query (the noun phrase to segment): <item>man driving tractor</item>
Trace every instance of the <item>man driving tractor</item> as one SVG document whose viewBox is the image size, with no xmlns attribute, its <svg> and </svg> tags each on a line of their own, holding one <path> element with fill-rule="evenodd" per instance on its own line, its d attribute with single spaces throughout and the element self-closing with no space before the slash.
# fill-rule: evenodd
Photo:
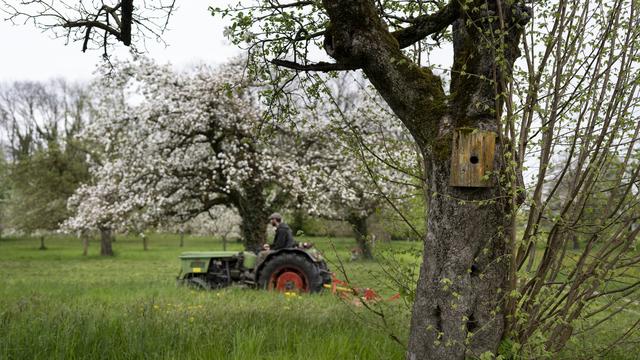
<svg viewBox="0 0 640 360">
<path fill-rule="evenodd" d="M 273 213 L 269 218 L 270 224 L 276 228 L 276 230 L 273 242 L 271 245 L 265 244 L 263 248 L 266 250 L 277 250 L 285 248 L 290 248 L 295 246 L 295 243 L 292 232 L 288 225 L 282 221 L 282 216 L 278 213 Z"/>
<path fill-rule="evenodd" d="M 190 286 L 203 289 L 217 289 L 236 283 L 242 283 L 264 289 L 288 292 L 320 292 L 326 285 L 331 284 L 331 273 L 321 253 L 313 247 L 311 243 L 296 244 L 291 230 L 282 220 L 282 216 L 274 212 L 269 218 L 269 223 L 276 228 L 273 244 L 264 244 L 261 251 L 254 252 L 250 251 L 189 252 L 181 254 L 182 268 L 179 280 Z"/>
</svg>

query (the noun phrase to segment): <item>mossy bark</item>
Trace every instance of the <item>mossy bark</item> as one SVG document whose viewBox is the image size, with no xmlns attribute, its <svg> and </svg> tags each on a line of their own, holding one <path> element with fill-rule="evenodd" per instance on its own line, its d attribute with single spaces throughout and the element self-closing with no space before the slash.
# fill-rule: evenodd
<svg viewBox="0 0 640 360">
<path fill-rule="evenodd" d="M 429 207 L 427 218 L 428 229 L 413 311 L 407 355 L 407 359 L 463 359 L 467 357 L 477 357 L 486 352 L 496 353 L 505 330 L 504 292 L 507 286 L 509 255 L 506 239 L 510 224 L 510 204 L 500 187 L 480 188 L 450 187 L 449 182 L 452 132 L 459 127 L 499 132 L 502 103 L 499 96 L 502 80 L 508 77 L 518 52 L 518 45 L 523 22 L 527 20 L 528 12 L 519 2 L 503 3 L 500 10 L 496 1 L 465 2 L 469 10 L 454 9 L 456 16 L 452 19 L 454 55 L 450 96 L 446 96 L 439 77 L 427 69 L 421 68 L 405 56 L 379 16 L 373 0 L 323 0 L 331 22 L 325 41 L 326 52 L 340 63 L 360 67 L 397 116 L 403 121 L 415 140 L 426 164 L 428 178 L 425 193 Z M 497 142 L 493 169 L 499 173 L 505 170 L 501 145 Z M 497 36 L 502 22 L 507 29 L 504 37 Z M 503 15 L 502 21 L 496 18 L 499 12 Z M 498 39 L 491 43 L 486 39 Z"/>
</svg>

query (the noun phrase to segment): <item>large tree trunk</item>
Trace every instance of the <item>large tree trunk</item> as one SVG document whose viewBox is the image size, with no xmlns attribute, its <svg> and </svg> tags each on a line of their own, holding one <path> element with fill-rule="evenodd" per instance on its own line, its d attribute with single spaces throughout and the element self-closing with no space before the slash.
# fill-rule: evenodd
<svg viewBox="0 0 640 360">
<path fill-rule="evenodd" d="M 449 186 L 449 161 L 433 162 L 431 173 L 430 191 L 437 194 L 430 198 L 428 214 L 428 231 L 424 247 L 423 261 L 414 304 L 409 345 L 409 359 L 462 359 L 466 356 L 478 356 L 487 351 L 495 352 L 503 335 L 505 322 L 503 301 L 508 272 L 508 265 L 506 236 L 510 224 L 507 209 L 499 202 L 482 204 L 481 202 L 496 198 L 499 194 L 499 189 L 454 188 Z"/>
<path fill-rule="evenodd" d="M 101 246 L 100 255 L 103 256 L 113 256 L 112 243 L 113 237 L 111 228 L 100 228 L 101 242 Z"/>
<path fill-rule="evenodd" d="M 47 249 L 45 245 L 45 236 L 40 236 L 40 245 L 39 250 L 45 250 Z"/>
<path fill-rule="evenodd" d="M 408 358 L 427 359 L 462 359 L 466 357 L 477 357 L 486 352 L 496 353 L 499 344 L 504 335 L 507 317 L 505 298 L 509 288 L 508 284 L 511 250 L 508 240 L 511 233 L 511 204 L 508 195 L 509 184 L 499 184 L 497 175 L 493 187 L 450 187 L 451 151 L 452 132 L 463 127 L 500 133 L 502 103 L 495 100 L 518 53 L 517 45 L 519 33 L 509 34 L 502 49 L 506 68 L 499 66 L 495 46 L 482 40 L 501 21 L 487 22 L 486 15 L 468 13 L 468 19 L 457 20 L 453 25 L 454 58 L 448 116 L 440 122 L 436 142 L 425 150 L 425 159 L 429 159 L 429 189 L 428 232 L 425 241 L 423 260 L 413 311 Z M 498 174 L 506 174 L 504 155 L 507 146 L 497 141 L 493 169 Z M 489 9 L 496 15 L 499 11 L 495 3 L 490 2 Z M 504 9 L 510 17 L 511 9 Z M 473 75 L 461 75 L 463 71 Z"/>
<path fill-rule="evenodd" d="M 361 251 L 362 257 L 366 259 L 371 259 L 373 258 L 369 242 L 368 217 L 358 216 L 348 217 L 348 221 L 352 226 L 358 247 Z"/>
<path fill-rule="evenodd" d="M 510 199 L 497 183 L 492 187 L 454 187 L 449 185 L 453 134 L 458 129 L 500 132 L 502 102 L 500 94 L 518 54 L 518 45 L 522 27 L 529 15 L 520 4 L 478 1 L 465 4 L 465 9 L 459 8 L 459 2 L 453 1 L 438 14 L 403 32 L 390 34 L 380 19 L 373 0 L 323 0 L 332 24 L 324 40 L 327 53 L 342 64 L 361 68 L 384 99 L 413 135 L 427 165 L 428 232 L 425 241 L 423 260 L 414 303 L 407 359 L 463 359 L 468 356 L 474 357 L 486 352 L 496 352 L 505 330 L 505 296 L 509 271 L 510 251 L 507 241 L 511 223 Z M 453 22 L 454 65 L 452 69 L 450 96 L 445 94 L 440 79 L 427 68 L 421 68 L 399 50 L 409 45 L 414 40 L 440 31 Z M 504 174 L 503 154 L 506 147 L 498 139 L 493 166 L 494 172 Z M 500 37 L 498 29 L 503 27 L 505 36 Z"/>
<path fill-rule="evenodd" d="M 244 246 L 247 251 L 251 251 L 258 252 L 266 242 L 266 228 L 268 213 L 259 209 L 247 209 L 245 208 L 239 212 L 242 219 L 241 224 L 241 229 L 243 236 Z"/>
<path fill-rule="evenodd" d="M 269 213 L 266 207 L 267 200 L 263 192 L 263 187 L 259 184 L 251 184 L 244 186 L 242 195 L 234 192 L 231 196 L 238 210 L 241 219 L 241 230 L 243 237 L 244 245 L 246 250 L 255 252 L 259 251 L 266 242 L 266 227 L 268 220 Z"/>
</svg>

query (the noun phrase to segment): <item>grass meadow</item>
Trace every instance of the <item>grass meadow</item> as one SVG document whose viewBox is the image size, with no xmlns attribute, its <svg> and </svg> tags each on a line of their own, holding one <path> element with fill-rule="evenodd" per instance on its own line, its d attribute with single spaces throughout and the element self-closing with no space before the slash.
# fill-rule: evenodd
<svg viewBox="0 0 640 360">
<path fill-rule="evenodd" d="M 403 356 L 403 348 L 388 336 L 389 329 L 382 329 L 369 311 L 327 293 L 316 295 L 291 296 L 238 287 L 209 292 L 191 290 L 175 284 L 179 269 L 178 255 L 183 251 L 222 249 L 222 244 L 209 238 L 186 236 L 184 248 L 180 248 L 177 236 L 158 234 L 150 236 L 149 251 L 143 251 L 141 241 L 134 237 L 119 237 L 114 244 L 115 258 L 103 258 L 98 255 L 100 243 L 92 242 L 88 256 L 83 258 L 79 241 L 71 237 L 54 237 L 46 241 L 47 250 L 38 251 L 39 239 L 5 238 L 0 241 L 0 359 L 314 359 L 397 359 Z M 373 270 L 379 266 L 372 262 L 344 262 L 355 283 L 364 282 L 371 286 Z M 353 243 L 351 239 L 336 239 L 335 243 L 339 253 L 346 258 Z M 318 239 L 327 254 L 333 251 L 329 241 Z M 241 244 L 230 244 L 230 249 L 241 249 Z"/>
<path fill-rule="evenodd" d="M 80 241 L 72 237 L 57 236 L 46 239 L 47 250 L 39 250 L 38 238 L 7 237 L 0 239 L 0 359 L 327 359 L 403 359 L 409 321 L 409 306 L 403 299 L 375 306 L 386 315 L 383 320 L 358 303 L 327 293 L 297 296 L 262 291 L 236 286 L 217 291 L 195 291 L 175 284 L 179 269 L 178 255 L 183 251 L 222 250 L 222 243 L 211 238 L 187 236 L 181 249 L 177 235 L 151 234 L 148 251 L 143 251 L 141 239 L 120 235 L 114 244 L 115 258 L 103 258 L 98 255 L 99 242 L 91 242 L 88 256 L 82 257 Z M 339 272 L 342 263 L 352 284 L 363 287 L 371 287 L 386 297 L 397 291 L 397 284 L 387 275 L 414 277 L 421 244 L 395 241 L 390 245 L 379 245 L 378 251 L 391 246 L 396 254 L 394 266 L 383 266 L 373 261 L 349 262 L 349 250 L 355 245 L 352 239 L 334 239 L 314 238 L 298 240 L 315 242 L 328 259 L 332 270 Z M 583 358 L 596 357 L 595 349 L 640 316 L 638 305 L 630 304 L 627 315 L 606 325 L 597 337 L 576 337 L 560 358 Z M 600 357 L 610 359 L 640 359 L 638 344 L 628 343 L 614 348 Z M 240 250 L 242 245 L 234 243 L 229 248 Z"/>
</svg>

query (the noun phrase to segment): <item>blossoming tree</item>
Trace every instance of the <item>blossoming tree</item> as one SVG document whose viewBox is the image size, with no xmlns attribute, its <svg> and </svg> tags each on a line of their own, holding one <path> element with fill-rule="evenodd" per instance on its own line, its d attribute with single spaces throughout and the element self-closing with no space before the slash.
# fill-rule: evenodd
<svg viewBox="0 0 640 360">
<path fill-rule="evenodd" d="M 232 64 L 214 71 L 204 67 L 192 74 L 177 74 L 167 66 L 159 66 L 147 60 L 141 60 L 139 64 L 116 64 L 112 76 L 106 77 L 99 87 L 104 96 L 98 103 L 99 119 L 89 127 L 84 136 L 103 152 L 102 160 L 92 168 L 94 182 L 81 187 L 70 202 L 77 214 L 66 222 L 69 228 L 105 227 L 118 228 L 128 227 L 133 222 L 151 224 L 190 219 L 218 205 L 234 205 L 242 218 L 242 231 L 246 248 L 255 249 L 265 242 L 265 224 L 270 211 L 284 206 L 291 193 L 301 187 L 295 175 L 296 159 L 288 155 L 290 142 L 284 141 L 285 133 L 262 122 L 254 96 L 242 83 L 240 66 Z"/>
<path fill-rule="evenodd" d="M 391 208 L 421 238 L 421 232 L 406 218 L 403 209 L 405 201 L 423 191 L 420 182 L 424 178 L 418 155 L 408 132 L 379 98 L 363 89 L 356 89 L 353 83 L 363 86 L 358 80 L 347 75 L 328 83 L 327 88 L 333 88 L 335 95 L 328 101 L 329 105 L 314 104 L 313 108 L 317 118 L 313 126 L 318 134 L 331 134 L 331 136 L 317 136 L 316 154 L 321 154 L 323 161 L 309 162 L 307 173 L 312 174 L 308 188 L 313 190 L 307 196 L 307 201 L 316 204 L 313 208 L 314 214 L 330 219 L 346 221 L 352 226 L 359 249 L 365 258 L 371 258 L 369 224 L 370 218 L 384 207 Z"/>
</svg>

